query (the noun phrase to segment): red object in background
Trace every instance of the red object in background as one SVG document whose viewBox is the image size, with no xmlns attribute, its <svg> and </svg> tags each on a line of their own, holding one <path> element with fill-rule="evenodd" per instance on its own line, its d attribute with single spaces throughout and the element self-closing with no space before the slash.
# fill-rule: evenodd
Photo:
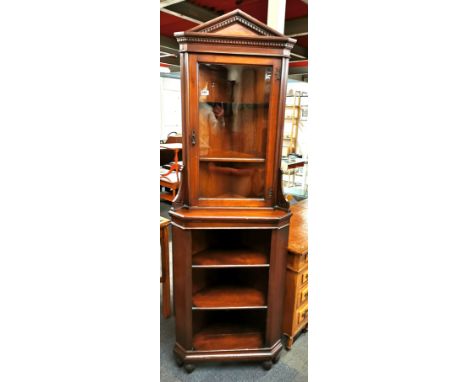
<svg viewBox="0 0 468 382">
<path fill-rule="evenodd" d="M 268 0 L 225 0 L 221 1 L 217 0 L 192 0 L 190 2 L 204 8 L 209 9 L 221 15 L 238 8 L 255 18 L 265 23 L 267 22 L 268 4 Z M 160 12 L 160 30 L 163 35 L 172 37 L 175 32 L 187 30 L 192 28 L 198 24 L 182 18 L 164 12 Z M 307 16 L 308 14 L 308 6 L 301 0 L 287 0 L 285 15 L 286 20 Z M 301 46 L 307 46 L 307 36 L 301 36 L 300 38 L 296 38 Z"/>
<path fill-rule="evenodd" d="M 308 60 L 304 60 L 300 61 L 294 61 L 289 63 L 289 66 L 292 67 L 307 67 L 308 65 Z"/>
<path fill-rule="evenodd" d="M 161 34 L 169 37 L 173 37 L 173 34 L 176 32 L 187 30 L 192 28 L 198 24 L 182 18 L 160 11 L 160 28 Z"/>
</svg>

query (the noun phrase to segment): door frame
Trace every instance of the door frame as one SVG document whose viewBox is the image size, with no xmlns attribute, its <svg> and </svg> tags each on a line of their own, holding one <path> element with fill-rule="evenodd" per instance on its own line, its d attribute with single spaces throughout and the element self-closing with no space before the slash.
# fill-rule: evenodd
<svg viewBox="0 0 468 382">
<path fill-rule="evenodd" d="M 188 120 L 190 128 L 184 130 L 190 135 L 194 134 L 196 142 L 193 146 L 191 136 L 184 141 L 188 143 L 187 154 L 190 159 L 188 171 L 190 175 L 191 184 L 189 188 L 189 200 L 191 206 L 208 207 L 269 207 L 273 206 L 274 187 L 273 183 L 276 174 L 273 174 L 273 168 L 278 154 L 276 141 L 278 125 L 277 115 L 278 116 L 281 85 L 282 59 L 277 57 L 230 55 L 201 54 L 190 54 L 188 58 L 188 67 L 190 81 L 188 85 L 189 101 L 189 113 Z M 272 68 L 272 75 L 269 106 L 265 162 L 265 182 L 263 198 L 199 198 L 199 168 L 200 164 L 199 147 L 199 121 L 198 68 L 199 63 L 256 66 L 268 66 Z"/>
</svg>

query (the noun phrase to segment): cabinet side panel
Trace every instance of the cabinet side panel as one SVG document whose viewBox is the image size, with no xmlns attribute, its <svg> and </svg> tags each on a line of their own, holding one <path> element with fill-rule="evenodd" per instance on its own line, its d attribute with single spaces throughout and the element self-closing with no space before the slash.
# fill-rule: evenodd
<svg viewBox="0 0 468 382">
<path fill-rule="evenodd" d="M 283 308 L 285 288 L 285 277 L 288 235 L 289 233 L 289 226 L 277 230 L 273 230 L 271 241 L 271 253 L 269 279 L 268 300 L 268 311 L 266 335 L 266 346 L 273 346 L 281 338 L 282 332 L 282 328 Z"/>
<path fill-rule="evenodd" d="M 286 101 L 287 85 L 288 73 L 289 61 L 287 58 L 283 58 L 281 68 L 281 84 L 280 84 L 277 120 L 276 140 L 276 144 L 275 163 L 274 168 L 276 169 L 273 175 L 273 184 L 281 183 L 281 175 L 278 169 L 281 169 L 282 151 L 283 136 L 284 124 L 284 120 Z M 273 193 L 276 203 L 274 204 L 278 205 L 281 200 L 284 199 L 283 195 L 279 195 L 279 193 L 282 193 L 281 190 L 275 189 Z"/>
<path fill-rule="evenodd" d="M 176 342 L 188 351 L 192 348 L 192 296 L 191 259 L 191 230 L 183 230 L 173 225 L 172 229 L 173 267 L 174 299 L 176 328 Z"/>
<path fill-rule="evenodd" d="M 184 148 L 187 155 L 189 173 L 189 205 L 193 206 L 197 204 L 197 200 L 199 184 L 199 153 L 197 141 L 199 141 L 198 112 L 198 70 L 197 55 L 188 55 L 186 61 L 186 67 L 185 72 L 187 76 L 186 82 L 187 98 L 186 110 L 187 120 L 187 124 L 184 129 L 184 133 L 186 137 L 186 144 Z"/>
<path fill-rule="evenodd" d="M 181 53 L 181 73 L 182 95 L 182 114 L 183 118 L 182 122 L 183 148 L 183 161 L 185 169 L 186 169 L 184 175 L 185 179 L 182 179 L 185 187 L 185 200 L 183 201 L 185 205 L 189 204 L 189 195 L 191 194 L 192 186 L 189 181 L 190 177 L 190 170 L 193 165 L 191 156 L 189 154 L 188 150 L 190 143 L 189 138 L 190 140 L 190 118 L 189 79 L 190 78 L 189 71 L 189 58 L 187 53 Z"/>
</svg>

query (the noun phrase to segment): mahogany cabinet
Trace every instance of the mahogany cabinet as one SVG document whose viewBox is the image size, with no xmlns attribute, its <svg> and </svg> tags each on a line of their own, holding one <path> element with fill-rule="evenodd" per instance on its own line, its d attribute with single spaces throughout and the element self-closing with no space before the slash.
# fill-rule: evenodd
<svg viewBox="0 0 468 382">
<path fill-rule="evenodd" d="M 179 192 L 170 211 L 173 229 L 173 264 L 176 340 L 174 351 L 177 363 L 191 373 L 195 363 L 213 361 L 259 361 L 268 370 L 278 358 L 281 350 L 282 316 L 288 234 L 291 213 L 282 193 L 280 167 L 283 123 L 289 55 L 295 41 L 281 34 L 241 11 L 236 10 L 185 32 L 175 34 L 180 47 L 184 167 Z"/>
</svg>

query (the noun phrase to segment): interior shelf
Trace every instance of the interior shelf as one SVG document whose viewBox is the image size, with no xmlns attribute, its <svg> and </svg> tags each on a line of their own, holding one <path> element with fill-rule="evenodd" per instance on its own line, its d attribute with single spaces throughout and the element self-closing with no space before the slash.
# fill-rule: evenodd
<svg viewBox="0 0 468 382">
<path fill-rule="evenodd" d="M 211 106 L 211 105 L 215 104 L 230 105 L 228 106 L 236 105 L 241 108 L 243 107 L 246 108 L 250 107 L 253 108 L 268 108 L 270 104 L 269 102 L 235 102 L 224 99 L 223 100 L 209 101 L 205 101 L 199 100 L 200 105 L 201 104 L 206 104 Z"/>
<path fill-rule="evenodd" d="M 204 162 L 223 162 L 244 163 L 265 163 L 265 159 L 263 158 L 252 158 L 230 157 L 200 157 L 199 161 Z"/>
<path fill-rule="evenodd" d="M 268 275 L 268 268 L 248 268 L 194 268 L 192 274 L 192 310 L 198 310 L 209 309 L 213 310 L 266 309 L 267 305 Z"/>
<path fill-rule="evenodd" d="M 264 198 L 262 197 L 253 197 L 232 193 L 224 193 L 222 194 L 221 194 L 209 197 L 202 197 L 198 199 L 201 200 L 206 200 L 225 199 L 240 199 L 259 200 L 264 200 Z"/>
<path fill-rule="evenodd" d="M 262 347 L 263 343 L 263 336 L 261 332 L 252 327 L 247 327 L 239 325 L 220 324 L 222 323 L 205 328 L 193 336 L 193 345 L 195 350 L 242 349 L 253 349 Z"/>
<path fill-rule="evenodd" d="M 252 349 L 264 347 L 264 341 L 266 318 L 266 311 L 196 311 L 194 314 L 194 325 L 193 346 L 195 350 L 213 350 Z"/>
<path fill-rule="evenodd" d="M 267 254 L 261 251 L 249 248 L 222 248 L 220 249 L 207 249 L 198 253 L 193 256 L 193 268 L 206 268 L 239 267 L 269 267 Z"/>
<path fill-rule="evenodd" d="M 247 308 L 251 309 L 266 308 L 266 297 L 263 291 L 254 287 L 233 285 L 218 285 L 216 286 L 204 288 L 193 295 L 193 309 L 232 309 Z"/>
</svg>

